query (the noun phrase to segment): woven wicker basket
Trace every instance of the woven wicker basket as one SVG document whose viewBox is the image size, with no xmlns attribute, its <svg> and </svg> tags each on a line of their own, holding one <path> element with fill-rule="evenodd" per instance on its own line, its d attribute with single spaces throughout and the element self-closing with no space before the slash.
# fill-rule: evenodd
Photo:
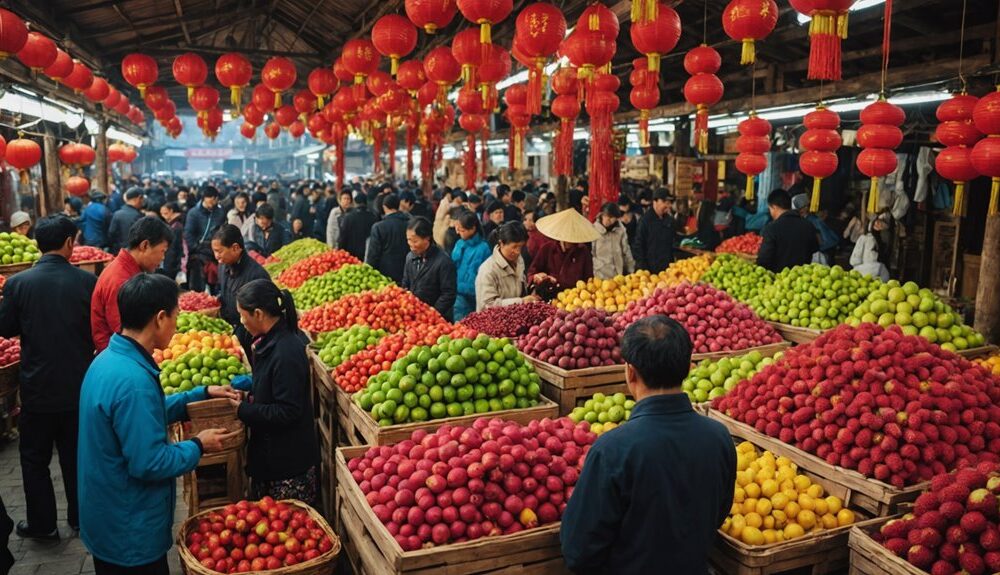
<svg viewBox="0 0 1000 575">
<path fill-rule="evenodd" d="M 189 403 L 186 408 L 190 420 L 182 424 L 181 440 L 191 439 L 205 429 L 221 428 L 231 431 L 245 431 L 244 424 L 237 417 L 236 408 L 231 405 L 227 399 L 218 398 Z M 236 449 L 242 447 L 246 439 L 245 432 L 223 442 L 223 450 Z"/>
<path fill-rule="evenodd" d="M 197 313 L 210 317 L 214 318 L 218 318 L 220 314 L 220 307 L 216 307 L 208 308 L 197 310 L 193 310 Z"/>
<path fill-rule="evenodd" d="M 267 575 L 332 575 L 335 571 L 341 548 L 341 542 L 339 538 L 324 518 L 313 508 L 298 500 L 283 500 L 286 504 L 305 511 L 330 538 L 333 546 L 331 550 L 316 558 L 299 564 L 266 571 Z M 223 507 L 209 509 L 188 518 L 182 525 L 176 540 L 182 572 L 187 575 L 220 575 L 215 571 L 204 567 L 190 551 L 186 544 L 187 536 L 196 529 L 200 520 L 209 514 L 221 512 Z"/>
</svg>

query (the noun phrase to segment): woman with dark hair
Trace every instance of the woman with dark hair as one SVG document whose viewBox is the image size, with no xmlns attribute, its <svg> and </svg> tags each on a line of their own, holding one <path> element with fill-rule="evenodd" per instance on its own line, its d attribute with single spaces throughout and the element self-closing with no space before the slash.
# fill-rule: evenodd
<svg viewBox="0 0 1000 575">
<path fill-rule="evenodd" d="M 479 268 L 475 282 L 477 311 L 490 307 L 503 306 L 539 300 L 535 295 L 524 295 L 526 290 L 525 277 L 525 265 L 521 253 L 528 241 L 528 234 L 522 222 L 515 221 L 503 224 L 492 235 L 490 242 L 496 244 L 491 255 Z"/>
<path fill-rule="evenodd" d="M 233 400 L 239 418 L 249 429 L 247 472 L 251 480 L 250 495 L 255 500 L 267 495 L 277 499 L 295 498 L 311 505 L 317 505 L 317 474 L 318 444 L 312 417 L 309 382 L 309 362 L 305 352 L 306 339 L 298 327 L 296 310 L 290 291 L 279 289 L 271 280 L 259 279 L 245 284 L 237 293 L 237 308 L 242 324 L 253 338 L 251 350 L 253 361 L 252 385 L 247 400 Z M 232 386 L 245 389 L 248 378 L 235 378 Z"/>
<path fill-rule="evenodd" d="M 464 209 L 456 220 L 455 229 L 459 237 L 451 256 L 456 265 L 457 283 L 457 297 L 454 310 L 454 321 L 458 321 L 476 309 L 476 296 L 475 283 L 479 268 L 490 256 L 491 251 L 488 244 L 483 236 L 479 219 L 473 212 Z"/>
<path fill-rule="evenodd" d="M 440 249 L 433 241 L 433 226 L 430 221 L 422 217 L 415 217 L 408 223 L 406 231 L 406 238 L 410 251 L 405 260 L 401 285 L 412 292 L 422 301 L 435 308 L 446 320 L 451 321 L 456 297 L 456 270 L 451 258 Z"/>
</svg>

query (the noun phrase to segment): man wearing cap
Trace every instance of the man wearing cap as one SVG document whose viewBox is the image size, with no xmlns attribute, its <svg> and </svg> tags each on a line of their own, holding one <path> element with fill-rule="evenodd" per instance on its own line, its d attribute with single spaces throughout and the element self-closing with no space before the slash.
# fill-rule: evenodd
<svg viewBox="0 0 1000 575">
<path fill-rule="evenodd" d="M 129 230 L 134 223 L 143 216 L 142 207 L 144 199 L 142 189 L 138 187 L 131 187 L 124 193 L 125 204 L 112 216 L 108 234 L 108 243 L 112 252 L 116 252 L 124 246 Z"/>
<path fill-rule="evenodd" d="M 790 196 L 785 190 L 777 189 L 769 194 L 767 201 L 772 220 L 762 231 L 763 240 L 757 256 L 757 264 L 776 273 L 790 267 L 807 264 L 812 261 L 812 254 L 818 250 L 819 242 L 815 228 L 801 217 L 797 211 L 793 210 Z"/>
<path fill-rule="evenodd" d="M 553 295 L 565 289 L 575 286 L 578 281 L 586 281 L 593 276 L 593 259 L 590 243 L 598 239 L 599 235 L 590 222 L 575 210 L 571 208 L 537 220 L 536 228 L 549 240 L 542 244 L 527 270 L 528 283 L 538 285 L 545 293 Z"/>
<path fill-rule="evenodd" d="M 617 203 L 607 202 L 602 207 L 597 219 L 593 224 L 594 229 L 598 232 L 599 236 L 593 245 L 594 276 L 601 279 L 610 279 L 618 275 L 629 274 L 635 270 L 635 264 L 624 225 L 619 221 L 622 216 L 622 212 Z"/>
<path fill-rule="evenodd" d="M 104 203 L 106 199 L 106 195 L 98 190 L 90 193 L 90 201 L 81 214 L 81 229 L 83 244 L 104 249 L 107 248 L 107 232 L 111 215 Z"/>
<path fill-rule="evenodd" d="M 634 254 L 637 268 L 647 270 L 655 274 L 664 270 L 673 262 L 673 247 L 675 236 L 676 223 L 672 212 L 673 198 L 665 188 L 660 188 L 653 194 L 651 208 L 642 215 L 637 227 Z"/>
<path fill-rule="evenodd" d="M 29 214 L 23 211 L 16 211 L 11 216 L 10 223 L 11 231 L 19 234 L 28 237 L 31 226 L 31 220 Z"/>
</svg>

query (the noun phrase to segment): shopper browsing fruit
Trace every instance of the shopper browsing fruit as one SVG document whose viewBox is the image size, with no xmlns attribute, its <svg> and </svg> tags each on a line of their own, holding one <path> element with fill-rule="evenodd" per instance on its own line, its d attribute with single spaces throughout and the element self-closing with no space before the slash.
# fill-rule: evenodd
<svg viewBox="0 0 1000 575">
<path fill-rule="evenodd" d="M 544 243 L 533 257 L 527 272 L 529 284 L 535 285 L 546 294 L 554 295 L 565 289 L 574 287 L 580 281 L 584 282 L 593 277 L 593 257 L 590 243 L 599 239 L 600 235 L 586 218 L 574 209 L 568 209 L 561 212 L 538 219 L 537 229 L 550 240 Z"/>
<path fill-rule="evenodd" d="M 220 317 L 234 327 L 234 333 L 239 339 L 245 353 L 250 358 L 251 338 L 248 332 L 242 327 L 237 306 L 237 294 L 242 287 L 253 280 L 262 279 L 270 279 L 263 267 L 247 254 L 243 238 L 238 227 L 231 224 L 224 224 L 213 236 L 211 243 L 213 253 L 220 266 L 219 272 L 220 290 L 219 294 L 220 310 Z"/>
<path fill-rule="evenodd" d="M 148 216 L 140 219 L 130 228 L 126 246 L 120 250 L 116 258 L 105 268 L 97 282 L 91 301 L 91 328 L 94 344 L 98 354 L 107 347 L 112 334 L 119 331 L 121 324 L 119 314 L 117 294 L 120 287 L 128 280 L 141 272 L 152 273 L 159 267 L 173 238 L 173 232 L 164 222 L 157 218 Z"/>
<path fill-rule="evenodd" d="M 719 529 L 731 509 L 736 471 L 735 445 L 723 425 L 695 413 L 680 386 L 689 370 L 692 347 L 688 333 L 678 322 L 663 315 L 653 315 L 633 323 L 624 333 L 620 352 L 626 364 L 626 384 L 636 402 L 627 423 L 600 436 L 587 455 L 585 464 L 562 518 L 561 545 L 567 568 L 578 573 L 646 574 L 651 573 L 707 574 L 707 555 Z"/>
<path fill-rule="evenodd" d="M 447 321 L 451 321 L 456 297 L 456 272 L 455 265 L 450 256 L 434 243 L 432 236 L 433 228 L 429 219 L 417 217 L 410 220 L 407 226 L 406 235 L 410 252 L 406 258 L 402 281 L 402 287 L 412 292 L 420 300 L 436 309 Z"/>
<path fill-rule="evenodd" d="M 189 286 L 193 291 L 204 291 L 206 284 L 214 288 L 217 281 L 217 272 L 213 255 L 210 246 L 210 240 L 215 232 L 225 221 L 226 217 L 225 213 L 219 206 L 219 191 L 211 186 L 207 186 L 201 190 L 201 200 L 199 204 L 188 212 L 186 217 L 184 235 L 188 253 L 187 277 Z"/>
<path fill-rule="evenodd" d="M 295 306 L 290 291 L 280 290 L 271 280 L 254 280 L 241 288 L 237 296 L 237 304 L 242 323 L 254 339 L 252 348 L 253 366 L 252 388 L 246 400 L 233 400 L 238 416 L 249 429 L 247 472 L 251 481 L 251 498 L 257 499 L 268 495 L 277 499 L 297 499 L 314 506 L 317 501 L 317 480 L 318 444 L 313 420 L 310 396 L 309 363 L 305 352 L 306 338 L 299 329 Z M 233 380 L 234 387 L 243 388 L 246 382 Z"/>
<path fill-rule="evenodd" d="M 490 307 L 501 306 L 540 300 L 536 295 L 526 295 L 525 266 L 521 254 L 528 240 L 528 234 L 521 222 L 508 222 L 501 226 L 493 235 L 490 242 L 496 244 L 490 257 L 479 268 L 476 279 L 476 311 Z"/>
<path fill-rule="evenodd" d="M 398 194 L 390 194 L 384 197 L 382 208 L 385 213 L 384 217 L 372 227 L 366 253 L 365 262 L 398 284 L 402 281 L 403 274 L 408 248 L 406 231 L 410 216 L 400 210 L 400 200 Z"/>
<path fill-rule="evenodd" d="M 813 255 L 819 248 L 818 234 L 813 226 L 792 209 L 791 198 L 785 190 L 777 189 L 768 194 L 768 207 L 772 220 L 761 232 L 763 240 L 757 256 L 757 264 L 776 273 L 788 268 L 811 263 Z"/>
<path fill-rule="evenodd" d="M 647 209 L 640 219 L 637 226 L 634 244 L 635 249 L 634 254 L 637 268 L 647 270 L 653 273 L 658 273 L 666 269 L 673 261 L 673 247 L 676 236 L 676 223 L 673 211 L 673 198 L 665 188 L 660 188 L 653 193 L 652 198 L 651 209 Z"/>
<path fill-rule="evenodd" d="M 454 309 L 454 321 L 459 321 L 469 314 L 476 310 L 476 296 L 475 283 L 479 268 L 490 256 L 491 250 L 483 235 L 479 218 L 473 212 L 463 209 L 456 221 L 455 228 L 459 238 L 451 254 L 456 266 L 457 282 L 457 296 Z"/>
<path fill-rule="evenodd" d="M 610 279 L 619 275 L 632 274 L 635 270 L 635 264 L 624 225 L 619 222 L 623 214 L 617 203 L 607 202 L 602 207 L 597 220 L 592 224 L 600 236 L 593 243 L 593 260 L 594 276 L 603 279 Z"/>
<path fill-rule="evenodd" d="M 28 520 L 17 523 L 17 533 L 23 538 L 58 539 L 56 502 L 49 470 L 53 445 L 57 446 L 67 502 L 66 522 L 74 529 L 79 526 L 76 481 L 77 459 L 77 431 L 80 385 L 93 357 L 94 349 L 89 320 L 91 297 L 97 280 L 95 276 L 70 264 L 77 228 L 66 216 L 59 215 L 39 219 L 35 233 L 38 247 L 44 254 L 32 268 L 12 276 L 5 285 L 0 303 L 0 334 L 4 337 L 20 336 L 22 346 L 19 388 L 21 403 L 19 449 Z"/>
<path fill-rule="evenodd" d="M 161 275 L 142 273 L 125 282 L 117 292 L 122 331 L 111 336 L 109 347 L 95 358 L 84 379 L 80 396 L 79 485 L 81 538 L 94 559 L 96 574 L 116 574 L 168 575 L 167 553 L 173 545 L 172 529 L 176 495 L 176 477 L 195 469 L 203 453 L 217 452 L 232 435 L 221 429 L 206 429 L 191 440 L 172 443 L 167 440 L 166 425 L 185 419 L 187 403 L 212 398 L 234 398 L 239 396 L 228 387 L 210 386 L 164 396 L 160 383 L 158 369 L 151 355 L 155 349 L 166 349 L 175 331 L 179 311 L 177 283 Z"/>
</svg>

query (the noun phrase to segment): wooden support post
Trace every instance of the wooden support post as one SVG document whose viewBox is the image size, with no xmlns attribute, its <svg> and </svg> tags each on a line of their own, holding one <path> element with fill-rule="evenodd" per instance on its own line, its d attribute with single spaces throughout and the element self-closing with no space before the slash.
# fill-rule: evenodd
<svg viewBox="0 0 1000 575">
<path fill-rule="evenodd" d="M 96 139 L 96 155 L 95 166 L 96 174 L 94 180 L 98 190 L 110 196 L 111 192 L 109 182 L 107 157 L 108 151 L 108 145 L 106 133 L 107 129 L 107 122 L 102 119 L 99 124 L 99 130 Z"/>
<path fill-rule="evenodd" d="M 691 127 L 691 122 L 685 118 L 677 123 L 674 141 L 674 154 L 681 157 L 691 157 L 692 153 L 691 148 L 691 138 L 692 134 Z"/>
<path fill-rule="evenodd" d="M 555 191 L 557 210 L 561 211 L 569 207 L 568 200 L 569 178 L 564 175 L 558 176 Z"/>
<path fill-rule="evenodd" d="M 975 307 L 975 329 L 984 335 L 988 343 L 1000 344 L 1000 216 L 992 216 L 987 218 Z"/>
<path fill-rule="evenodd" d="M 39 210 L 39 217 L 61 212 L 63 208 L 63 194 L 60 173 L 60 162 L 58 156 L 58 145 L 54 136 L 47 129 L 43 139 L 44 168 L 43 173 L 43 183 L 38 204 Z"/>
</svg>

